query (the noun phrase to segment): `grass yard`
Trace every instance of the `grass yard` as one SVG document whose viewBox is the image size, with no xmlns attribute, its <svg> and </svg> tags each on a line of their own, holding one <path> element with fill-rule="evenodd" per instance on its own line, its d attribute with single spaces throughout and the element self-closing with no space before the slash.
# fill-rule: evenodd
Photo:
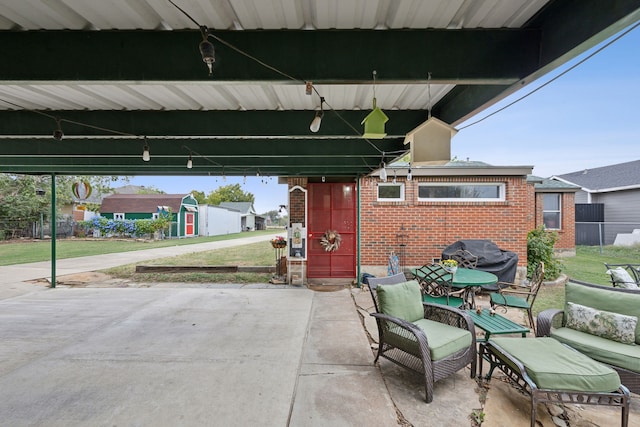
<svg viewBox="0 0 640 427">
<path fill-rule="evenodd" d="M 284 230 L 271 229 L 269 230 L 237 233 L 219 236 L 161 240 L 155 241 L 148 241 L 128 239 L 62 239 L 56 241 L 56 253 L 57 259 L 61 259 L 103 254 L 133 251 L 163 247 L 187 245 L 201 243 L 242 238 L 251 236 L 284 232 Z M 45 261 L 51 260 L 51 241 L 30 240 L 17 242 L 4 242 L 0 244 L 0 266 Z"/>
<path fill-rule="evenodd" d="M 246 245 L 210 251 L 187 254 L 179 256 L 158 259 L 145 262 L 145 265 L 183 266 L 200 265 L 208 265 L 212 266 L 221 265 L 254 266 L 270 266 L 275 264 L 274 252 L 269 242 L 260 242 Z M 218 273 L 214 276 L 210 273 L 196 273 L 192 272 L 182 273 L 135 273 L 135 264 L 131 264 L 101 271 L 115 278 L 127 279 L 138 282 L 181 282 L 202 283 L 214 281 L 218 283 L 267 283 L 273 274 L 267 273 Z"/>
</svg>

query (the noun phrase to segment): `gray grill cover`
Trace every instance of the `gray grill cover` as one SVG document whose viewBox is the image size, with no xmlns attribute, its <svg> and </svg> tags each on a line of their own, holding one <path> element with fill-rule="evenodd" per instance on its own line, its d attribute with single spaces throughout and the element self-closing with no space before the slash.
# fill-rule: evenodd
<svg viewBox="0 0 640 427">
<path fill-rule="evenodd" d="M 442 253 L 442 259 L 449 259 L 458 249 L 464 249 L 478 257 L 477 269 L 495 274 L 498 278 L 498 282 L 505 282 L 514 283 L 518 262 L 518 255 L 514 252 L 503 250 L 498 247 L 495 243 L 489 240 L 461 240 L 455 242 L 444 249 Z M 497 291 L 497 286 L 483 286 L 483 288 L 488 289 L 495 288 Z"/>
</svg>

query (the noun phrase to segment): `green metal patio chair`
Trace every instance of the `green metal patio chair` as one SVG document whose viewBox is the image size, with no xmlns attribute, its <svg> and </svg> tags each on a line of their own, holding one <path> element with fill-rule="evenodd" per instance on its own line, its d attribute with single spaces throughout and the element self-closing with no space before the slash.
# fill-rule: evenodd
<svg viewBox="0 0 640 427">
<path fill-rule="evenodd" d="M 415 278 L 418 282 L 423 290 L 423 301 L 428 303 L 445 305 L 456 308 L 464 307 L 465 301 L 463 296 L 465 289 L 454 289 L 452 286 L 453 275 L 449 272 L 440 264 L 427 264 L 415 270 Z"/>
<path fill-rule="evenodd" d="M 490 293 L 490 303 L 492 308 L 502 307 L 506 313 L 507 308 L 518 308 L 526 311 L 531 329 L 532 329 L 535 335 L 536 329 L 535 324 L 533 319 L 532 308 L 538 293 L 539 289 L 542 284 L 544 276 L 544 263 L 540 262 L 534 272 L 529 286 L 524 286 L 511 284 L 507 287 L 501 288 L 498 292 Z"/>
</svg>

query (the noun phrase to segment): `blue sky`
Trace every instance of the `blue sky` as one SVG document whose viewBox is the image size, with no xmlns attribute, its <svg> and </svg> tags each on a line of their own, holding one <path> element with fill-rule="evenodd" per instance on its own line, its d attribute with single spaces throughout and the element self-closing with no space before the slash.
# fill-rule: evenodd
<svg viewBox="0 0 640 427">
<path fill-rule="evenodd" d="M 544 177 L 640 159 L 640 28 L 637 28 L 579 66 L 535 93 L 479 123 L 463 128 L 471 123 L 512 102 L 547 82 L 594 51 L 589 51 L 524 88 L 470 120 L 457 126 L 459 131 L 452 141 L 452 156 L 503 166 L 534 166 L 533 174 Z M 242 177 L 174 177 L 140 177 L 131 178 L 130 184 L 152 186 L 168 193 L 184 193 L 194 190 L 209 192 L 223 185 L 240 183 L 244 191 L 253 193 L 256 199 L 255 206 L 258 213 L 276 209 L 287 202 L 287 186 L 277 184 L 277 178 L 247 177 L 246 185 Z"/>
</svg>

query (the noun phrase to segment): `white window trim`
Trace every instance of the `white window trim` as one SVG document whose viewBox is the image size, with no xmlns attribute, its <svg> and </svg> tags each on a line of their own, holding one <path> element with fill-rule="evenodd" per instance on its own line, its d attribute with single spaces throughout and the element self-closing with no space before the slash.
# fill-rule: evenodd
<svg viewBox="0 0 640 427">
<path fill-rule="evenodd" d="M 125 218 L 125 213 L 114 213 L 113 216 L 114 220 L 124 220 Z"/>
<path fill-rule="evenodd" d="M 405 201 L 405 187 L 404 183 L 393 183 L 390 182 L 386 183 L 377 183 L 378 187 L 376 187 L 376 195 L 377 201 L 382 202 L 400 202 Z M 395 186 L 400 187 L 400 197 L 398 198 L 380 198 L 378 188 L 382 186 Z"/>
<path fill-rule="evenodd" d="M 436 201 L 459 202 L 504 202 L 506 199 L 506 187 L 505 183 L 497 182 L 442 182 L 440 183 L 434 182 L 432 183 L 419 183 L 418 194 L 418 201 Z M 455 186 L 482 186 L 484 185 L 497 186 L 499 189 L 499 197 L 495 198 L 422 198 L 419 196 L 420 192 L 420 187 L 432 187 Z"/>
<path fill-rule="evenodd" d="M 563 211 L 563 198 L 561 193 L 549 193 L 552 194 L 557 195 L 558 199 L 558 210 L 544 209 L 544 203 L 543 206 L 543 224 L 544 224 L 546 229 L 551 230 L 561 230 Z M 544 222 L 544 214 L 547 213 L 558 213 L 558 226 L 554 228 L 548 228 Z M 544 202 L 544 197 L 543 200 Z"/>
</svg>

